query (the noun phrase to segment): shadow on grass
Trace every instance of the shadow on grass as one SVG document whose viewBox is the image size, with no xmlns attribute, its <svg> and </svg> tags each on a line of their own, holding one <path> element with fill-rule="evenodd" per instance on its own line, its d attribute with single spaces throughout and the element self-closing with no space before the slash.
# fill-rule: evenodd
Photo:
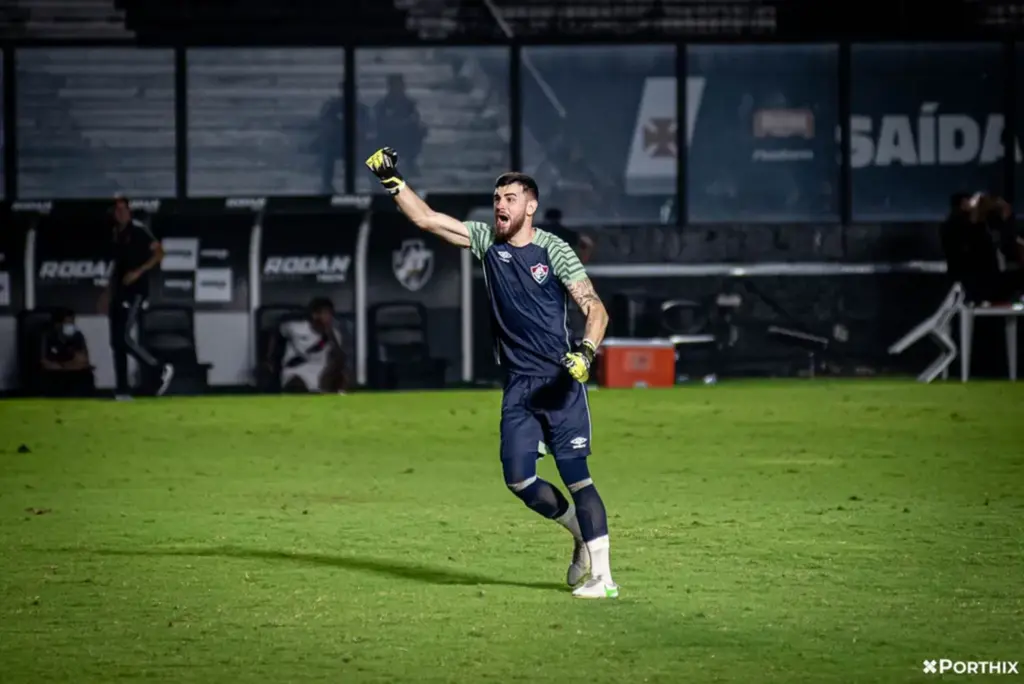
<svg viewBox="0 0 1024 684">
<path fill-rule="evenodd" d="M 262 550 L 228 546 L 212 547 L 125 550 L 111 549 L 74 549 L 83 553 L 105 556 L 171 557 L 206 557 L 276 561 L 338 568 L 437 585 L 479 586 L 504 586 L 553 591 L 568 591 L 567 585 L 550 582 L 530 582 L 501 579 L 463 571 L 392 560 L 288 551 Z"/>
</svg>

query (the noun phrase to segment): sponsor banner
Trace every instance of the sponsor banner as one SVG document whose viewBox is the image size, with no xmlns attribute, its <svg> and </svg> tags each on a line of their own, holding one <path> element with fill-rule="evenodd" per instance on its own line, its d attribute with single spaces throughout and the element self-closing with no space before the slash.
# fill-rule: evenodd
<svg viewBox="0 0 1024 684">
<path fill-rule="evenodd" d="M 691 221 L 740 221 L 835 220 L 842 190 L 838 187 L 840 142 L 837 51 L 833 46 L 690 46 L 687 61 L 685 128 L 688 153 L 688 204 Z M 853 215 L 856 221 L 932 221 L 944 216 L 950 194 L 957 191 L 988 191 L 1003 193 L 1003 159 L 1010 153 L 1019 165 L 1024 158 L 1019 138 L 1008 151 L 1004 143 L 1004 88 L 994 87 L 1007 81 L 1001 44 L 879 45 L 852 46 L 849 133 Z M 636 195 L 668 193 L 675 183 L 675 158 L 670 133 L 675 131 L 676 80 L 671 77 L 647 77 L 637 111 L 625 177 L 628 193 Z M 1018 64 L 1024 64 L 1024 51 L 1019 51 Z M 963 74 L 963 78 L 949 79 L 949 73 Z"/>
<path fill-rule="evenodd" d="M 53 213 L 40 219 L 36 229 L 35 263 L 30 265 L 34 270 L 36 307 L 67 307 L 79 314 L 97 314 L 101 297 L 107 288 L 113 268 L 111 240 L 112 236 L 109 218 L 104 211 L 89 214 Z"/>
<path fill-rule="evenodd" d="M 677 79 L 673 77 L 648 77 L 645 81 L 635 123 L 626 170 L 626 192 L 631 195 L 673 195 L 676 191 L 678 140 L 677 93 Z M 687 141 L 692 138 L 696 113 L 705 84 L 705 78 L 689 78 L 687 82 L 687 106 L 686 127 Z"/>
<path fill-rule="evenodd" d="M 0 315 L 14 315 L 24 307 L 24 241 L 25 233 L 22 227 L 16 219 L 10 219 L 6 216 L 0 216 L 0 221 L 4 227 L 0 232 Z M 0 208 L 0 212 L 6 213 L 4 208 Z"/>
<path fill-rule="evenodd" d="M 337 214 L 296 213 L 268 214 L 264 221 L 261 251 L 261 305 L 292 305 L 305 306 L 313 297 L 329 297 L 339 312 L 354 312 L 354 293 L 357 238 L 364 214 L 356 212 L 342 212 Z"/>
<path fill-rule="evenodd" d="M 369 307 L 381 302 L 410 301 L 421 303 L 429 308 L 460 308 L 461 249 L 416 228 L 403 216 L 393 211 L 386 214 L 374 214 L 367 259 L 367 299 Z"/>
<path fill-rule="evenodd" d="M 701 45 L 688 47 L 688 81 L 704 84 L 687 94 L 687 113 L 692 122 L 687 144 L 687 205 L 691 222 L 765 221 L 770 222 L 838 220 L 839 203 L 839 149 L 834 133 L 839 121 L 838 95 L 838 47 L 830 45 L 784 45 L 728 46 Z"/>
<path fill-rule="evenodd" d="M 988 191 L 1002 193 L 1005 118 L 1003 114 L 1007 75 L 1003 67 L 1002 44 L 915 45 L 853 45 L 851 51 L 851 89 L 850 152 L 853 219 L 860 221 L 887 220 L 907 221 L 940 219 L 948 211 L 949 197 L 954 192 Z M 1019 163 L 1022 157 L 1019 141 L 1015 141 L 1012 152 Z"/>
<path fill-rule="evenodd" d="M 524 46 L 521 57 L 538 77 L 522 79 L 521 169 L 534 177 L 541 189 L 541 213 L 557 207 L 567 224 L 590 225 L 643 222 L 668 222 L 678 212 L 677 185 L 678 142 L 683 126 L 683 111 L 677 113 L 675 45 L 627 45 L 549 46 Z M 487 190 L 483 176 L 480 189 Z"/>
<path fill-rule="evenodd" d="M 238 213 L 220 213 L 203 215 L 189 215 L 181 214 L 157 217 L 154 228 L 164 248 L 165 257 L 153 282 L 151 301 L 156 304 L 193 306 L 196 310 L 244 311 L 248 309 L 249 289 L 248 285 L 250 240 L 253 223 L 252 214 Z"/>
</svg>

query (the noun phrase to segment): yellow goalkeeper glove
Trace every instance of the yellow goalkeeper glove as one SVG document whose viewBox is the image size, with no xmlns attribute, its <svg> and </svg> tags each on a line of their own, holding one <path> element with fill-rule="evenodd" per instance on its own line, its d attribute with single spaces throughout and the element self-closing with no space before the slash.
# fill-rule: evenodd
<svg viewBox="0 0 1024 684">
<path fill-rule="evenodd" d="M 591 366 L 596 353 L 596 347 L 592 341 L 584 339 L 577 351 L 567 353 L 563 359 L 563 365 L 574 379 L 582 383 L 586 383 L 589 379 Z"/>
<path fill-rule="evenodd" d="M 397 194 L 405 185 L 405 181 L 397 170 L 398 153 L 392 148 L 385 147 L 378 150 L 367 159 L 365 164 L 378 178 L 386 190 L 393 195 Z"/>
</svg>

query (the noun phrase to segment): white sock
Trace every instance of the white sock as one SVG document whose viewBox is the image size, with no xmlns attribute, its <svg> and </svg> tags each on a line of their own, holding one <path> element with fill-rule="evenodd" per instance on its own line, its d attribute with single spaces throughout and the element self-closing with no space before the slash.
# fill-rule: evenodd
<svg viewBox="0 0 1024 684">
<path fill-rule="evenodd" d="M 582 540 L 582 536 L 574 505 L 570 502 L 568 508 L 564 514 L 554 519 L 556 522 L 564 527 L 578 540 Z"/>
<path fill-rule="evenodd" d="M 610 567 L 609 551 L 610 547 L 609 537 L 605 535 L 587 542 L 587 546 L 591 557 L 592 577 L 602 579 L 607 583 L 613 583 Z"/>
</svg>

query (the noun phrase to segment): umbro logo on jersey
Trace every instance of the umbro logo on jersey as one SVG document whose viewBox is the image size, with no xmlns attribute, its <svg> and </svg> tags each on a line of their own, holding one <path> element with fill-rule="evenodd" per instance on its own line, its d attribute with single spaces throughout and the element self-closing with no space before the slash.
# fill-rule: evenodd
<svg viewBox="0 0 1024 684">
<path fill-rule="evenodd" d="M 507 251 L 502 250 L 497 253 L 500 260 L 504 263 L 509 263 L 511 259 L 512 255 Z"/>
<path fill-rule="evenodd" d="M 538 284 L 542 284 L 547 279 L 549 271 L 549 266 L 539 263 L 530 268 L 531 275 Z"/>
</svg>

